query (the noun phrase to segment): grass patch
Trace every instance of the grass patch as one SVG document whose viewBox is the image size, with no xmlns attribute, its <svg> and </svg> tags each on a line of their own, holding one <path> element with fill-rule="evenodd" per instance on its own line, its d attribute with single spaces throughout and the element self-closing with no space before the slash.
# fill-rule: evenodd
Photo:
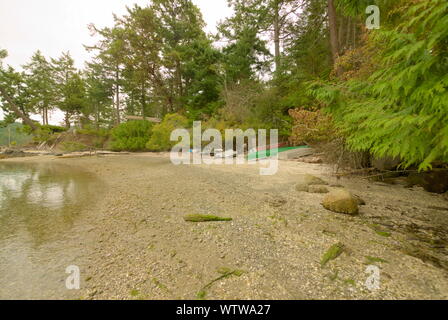
<svg viewBox="0 0 448 320">
<path fill-rule="evenodd" d="M 184 218 L 185 221 L 190 222 L 208 222 L 227 221 L 232 221 L 232 218 L 221 217 L 213 215 L 189 214 L 191 215 L 186 215 Z"/>
<path fill-rule="evenodd" d="M 206 284 L 196 295 L 199 300 L 203 300 L 205 299 L 207 294 L 207 290 L 215 283 L 219 281 L 234 275 L 235 276 L 240 277 L 244 272 L 243 270 L 239 270 L 237 269 L 233 270 L 229 268 L 225 267 L 224 267 L 217 269 L 217 272 L 221 274 L 221 276 L 220 276 Z"/>
<path fill-rule="evenodd" d="M 152 281 L 158 288 L 164 290 L 169 291 L 167 287 L 156 278 L 153 278 Z"/>
<path fill-rule="evenodd" d="M 321 262 L 321 267 L 323 267 L 330 261 L 335 259 L 341 255 L 344 251 L 344 245 L 341 243 L 337 243 L 332 246 L 326 251 L 322 257 Z"/>
<path fill-rule="evenodd" d="M 278 222 L 283 223 L 286 228 L 288 225 L 288 223 L 286 219 L 285 218 L 278 215 L 275 215 L 267 217 L 273 220 L 274 220 L 274 224 Z"/>
<path fill-rule="evenodd" d="M 391 235 L 391 233 L 386 231 L 376 230 L 375 229 L 376 234 L 380 235 L 378 236 L 386 237 L 390 237 Z"/>
<path fill-rule="evenodd" d="M 324 229 L 323 231 L 322 229 L 322 232 L 324 235 L 331 236 L 333 237 L 337 235 L 336 232 L 335 232 L 328 230 Z"/>
<path fill-rule="evenodd" d="M 388 263 L 388 261 L 384 259 L 377 257 L 368 256 L 364 257 L 366 258 L 366 264 L 383 263 Z"/>
<path fill-rule="evenodd" d="M 130 291 L 130 295 L 133 297 L 135 297 L 139 296 L 140 292 L 138 290 L 134 289 Z"/>
<path fill-rule="evenodd" d="M 345 282 L 344 283 L 348 285 L 355 286 L 356 286 L 356 284 L 354 280 L 352 279 L 347 279 L 343 281 Z"/>
<path fill-rule="evenodd" d="M 204 290 L 202 290 L 198 292 L 196 296 L 197 296 L 197 299 L 202 300 L 204 300 L 207 294 L 208 293 Z"/>
<path fill-rule="evenodd" d="M 368 227 L 374 231 L 377 235 L 384 237 L 390 237 L 391 235 L 391 233 L 383 229 L 377 224 L 368 224 Z"/>
</svg>

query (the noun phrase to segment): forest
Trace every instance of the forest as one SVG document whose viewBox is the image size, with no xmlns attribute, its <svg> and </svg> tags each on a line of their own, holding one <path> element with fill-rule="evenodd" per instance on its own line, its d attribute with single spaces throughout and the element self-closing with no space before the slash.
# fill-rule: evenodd
<svg viewBox="0 0 448 320">
<path fill-rule="evenodd" d="M 421 170 L 431 169 L 435 164 L 448 163 L 448 1 L 439 0 L 227 0 L 234 14 L 219 23 L 217 34 L 207 34 L 201 11 L 189 0 L 153 0 L 145 7 L 128 7 L 126 16 L 114 16 L 115 24 L 103 29 L 91 24 L 88 29 L 99 40 L 94 46 L 84 46 L 94 56 L 82 70 L 77 69 L 70 53 L 66 52 L 57 57 L 46 57 L 38 50 L 19 71 L 1 62 L 8 55 L 7 48 L 0 48 L 0 104 L 5 116 L 2 126 L 19 120 L 41 140 L 49 139 L 51 134 L 76 127 L 99 136 L 111 136 L 113 150 L 150 151 L 170 150 L 169 133 L 176 127 L 190 127 L 193 121 L 202 121 L 205 128 L 251 128 L 278 129 L 282 141 L 294 145 L 332 143 L 350 152 L 365 153 L 377 157 L 398 157 L 404 167 L 414 166 Z M 49 113 L 56 110 L 66 115 L 61 127 L 49 125 Z M 368 28 L 372 13 L 365 9 L 374 4 L 380 9 L 378 27 Z M 161 123 L 148 122 L 147 118 L 161 118 Z M 139 117 L 144 120 L 127 121 L 129 116 Z M 31 120 L 38 114 L 41 123 Z"/>
</svg>

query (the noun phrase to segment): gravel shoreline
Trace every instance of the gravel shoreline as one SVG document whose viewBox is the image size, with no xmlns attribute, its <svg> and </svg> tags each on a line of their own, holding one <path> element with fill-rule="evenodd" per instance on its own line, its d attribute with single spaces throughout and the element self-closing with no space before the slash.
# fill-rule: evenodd
<svg viewBox="0 0 448 320">
<path fill-rule="evenodd" d="M 430 194 L 417 187 L 413 188 L 369 182 L 359 178 L 333 178 L 330 167 L 323 164 L 310 164 L 280 161 L 280 170 L 276 176 L 259 176 L 258 165 L 173 166 L 166 155 L 146 154 L 61 159 L 47 156 L 1 161 L 52 162 L 75 166 L 94 174 L 101 183 L 96 199 L 85 211 L 74 227 L 77 232 L 72 245 L 82 247 L 82 255 L 79 259 L 83 287 L 71 298 L 86 299 L 367 299 L 448 299 L 448 261 L 446 247 L 448 224 L 448 213 L 428 207 L 447 207 L 447 202 L 443 195 Z M 295 191 L 299 175 L 312 174 L 329 182 L 330 186 L 342 185 L 367 201 L 359 216 L 354 217 L 327 211 L 321 204 L 324 195 Z M 212 214 L 233 219 L 225 222 L 190 223 L 182 219 L 187 214 Z M 371 291 L 365 286 L 367 265 L 380 267 L 380 289 Z M 319 264 L 326 251 L 337 242 L 344 245 L 344 253 L 323 267 Z"/>
</svg>

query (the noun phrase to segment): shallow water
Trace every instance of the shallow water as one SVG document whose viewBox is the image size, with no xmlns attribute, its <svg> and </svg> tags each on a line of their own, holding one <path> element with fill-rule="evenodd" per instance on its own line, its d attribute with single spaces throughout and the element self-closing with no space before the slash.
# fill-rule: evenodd
<svg viewBox="0 0 448 320">
<path fill-rule="evenodd" d="M 67 290 L 65 284 L 66 278 L 70 275 L 65 273 L 66 269 L 69 265 L 79 265 L 82 254 L 82 240 L 75 225 L 98 187 L 93 176 L 67 166 L 51 164 L 21 164 L 4 162 L 0 164 L 0 299 L 54 299 L 77 298 L 76 290 Z"/>
</svg>

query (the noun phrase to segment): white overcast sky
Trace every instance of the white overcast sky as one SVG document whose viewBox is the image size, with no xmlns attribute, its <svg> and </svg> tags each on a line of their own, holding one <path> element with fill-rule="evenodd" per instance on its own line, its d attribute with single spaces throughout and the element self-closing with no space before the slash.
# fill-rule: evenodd
<svg viewBox="0 0 448 320">
<path fill-rule="evenodd" d="M 17 67 L 26 63 L 34 52 L 39 49 L 48 57 L 57 57 L 64 51 L 70 51 L 75 60 L 78 67 L 82 67 L 89 56 L 81 45 L 94 43 L 87 28 L 88 24 L 92 23 L 101 27 L 113 25 L 113 13 L 120 15 L 126 14 L 126 6 L 132 6 L 136 3 L 141 6 L 147 5 L 151 0 L 0 0 L 0 48 L 7 49 L 10 54 L 5 63 Z M 192 0 L 200 8 L 207 24 L 207 31 L 211 32 L 215 30 L 216 23 L 231 14 L 231 10 L 227 5 L 227 0 Z"/>
<path fill-rule="evenodd" d="M 113 13 L 120 15 L 126 14 L 126 6 L 132 7 L 135 3 L 141 6 L 149 4 L 151 0 L 0 0 L 0 49 L 6 49 L 9 55 L 5 63 L 17 68 L 27 63 L 34 52 L 40 50 L 47 57 L 58 58 L 62 52 L 69 51 L 74 59 L 78 68 L 82 68 L 90 56 L 84 49 L 83 44 L 95 44 L 87 28 L 88 24 L 93 23 L 99 27 L 113 26 Z M 207 24 L 207 32 L 216 32 L 216 24 L 231 14 L 231 10 L 227 5 L 227 0 L 192 0 L 200 8 Z M 61 114 L 57 112 L 50 115 L 50 122 L 56 124 L 62 120 Z M 0 109 L 0 119 L 4 118 Z"/>
</svg>

